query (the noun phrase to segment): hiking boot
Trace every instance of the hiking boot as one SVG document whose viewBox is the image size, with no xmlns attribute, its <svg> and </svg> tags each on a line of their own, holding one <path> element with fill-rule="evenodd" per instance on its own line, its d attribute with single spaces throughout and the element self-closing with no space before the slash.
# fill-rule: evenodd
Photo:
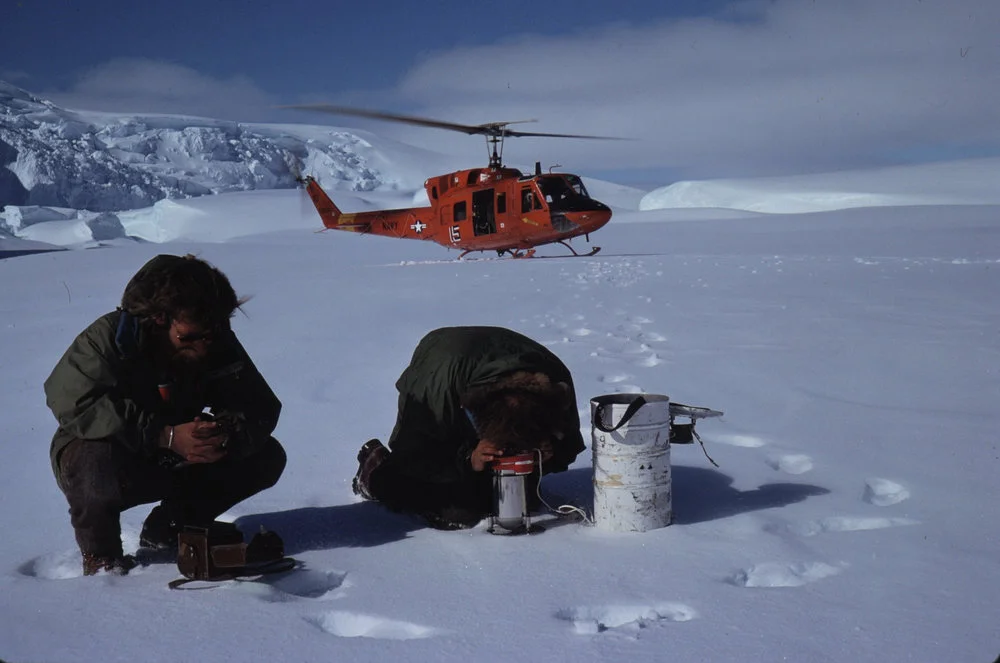
<svg viewBox="0 0 1000 663">
<path fill-rule="evenodd" d="M 365 443 L 360 449 L 357 457 L 359 464 L 358 470 L 352 482 L 353 493 L 367 500 L 376 500 L 370 489 L 370 480 L 372 472 L 388 458 L 390 451 L 377 439 L 372 439 Z"/>
<path fill-rule="evenodd" d="M 139 547 L 159 552 L 177 551 L 178 543 L 178 535 L 183 527 L 176 520 L 171 517 L 161 505 L 154 508 L 144 521 L 139 539 Z"/>
<path fill-rule="evenodd" d="M 435 511 L 430 511 L 420 514 L 431 528 L 441 530 L 450 531 L 474 528 L 485 517 L 479 510 L 455 506 L 447 506 Z"/>
<path fill-rule="evenodd" d="M 83 576 L 91 576 L 95 575 L 101 571 L 104 571 L 111 575 L 125 576 L 132 569 L 137 566 L 137 562 L 134 556 L 128 555 L 122 555 L 104 556 L 91 553 L 82 553 L 83 571 Z"/>
</svg>

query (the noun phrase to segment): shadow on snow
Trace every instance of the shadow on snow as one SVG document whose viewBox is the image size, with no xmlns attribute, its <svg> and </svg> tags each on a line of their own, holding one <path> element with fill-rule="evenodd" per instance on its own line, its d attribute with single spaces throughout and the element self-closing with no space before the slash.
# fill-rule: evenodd
<svg viewBox="0 0 1000 663">
<path fill-rule="evenodd" d="M 739 490 L 732 487 L 733 478 L 717 470 L 679 465 L 671 467 L 673 523 L 679 525 L 695 524 L 759 510 L 786 506 L 812 497 L 829 493 L 828 489 L 813 485 L 798 483 L 769 483 L 752 490 Z M 554 507 L 547 492 L 593 513 L 592 469 L 581 468 L 547 476 L 542 480 L 542 494 Z"/>
<path fill-rule="evenodd" d="M 305 551 L 330 549 L 341 547 L 372 547 L 407 538 L 409 532 L 426 527 L 418 518 L 393 513 L 372 501 L 324 507 L 309 507 L 243 516 L 237 519 L 236 525 L 249 535 L 263 527 L 279 534 L 284 542 L 286 555 L 294 555 Z"/>
<path fill-rule="evenodd" d="M 305 551 L 349 547 L 372 547 L 405 539 L 413 531 L 425 528 L 425 523 L 419 517 L 393 513 L 373 501 L 323 507 L 309 507 L 243 516 L 235 522 L 241 530 L 250 534 L 262 528 L 278 532 L 284 541 L 287 554 L 292 555 Z M 786 506 L 812 497 L 829 493 L 827 489 L 814 485 L 798 483 L 768 483 L 751 490 L 739 490 L 732 487 L 733 478 L 717 470 L 680 465 L 672 467 L 672 490 L 673 524 L 686 525 L 719 519 L 743 513 Z M 569 503 L 593 513 L 592 471 L 588 468 L 580 468 L 544 477 L 542 483 L 542 495 L 553 507 Z"/>
</svg>

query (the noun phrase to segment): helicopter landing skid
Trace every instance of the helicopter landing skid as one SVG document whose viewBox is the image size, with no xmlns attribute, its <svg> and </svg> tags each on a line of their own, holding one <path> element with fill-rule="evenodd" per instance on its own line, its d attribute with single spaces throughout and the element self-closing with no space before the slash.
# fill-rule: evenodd
<svg viewBox="0 0 1000 663">
<path fill-rule="evenodd" d="M 498 256 L 501 259 L 505 254 L 509 254 L 510 258 L 517 259 L 535 258 L 536 249 L 523 250 L 517 249 L 505 249 L 497 250 Z M 589 251 L 585 253 L 578 253 L 568 244 L 563 241 L 556 242 L 561 244 L 571 251 L 572 256 L 536 256 L 539 258 L 556 258 L 561 257 L 565 258 L 574 257 L 586 257 L 596 255 L 601 249 L 601 247 L 594 247 Z M 464 251 L 458 256 L 457 260 L 463 260 L 467 254 L 477 251 L 473 249 L 469 249 Z"/>
<path fill-rule="evenodd" d="M 517 249 L 502 249 L 497 250 L 498 258 L 502 258 L 505 253 L 509 253 L 511 258 L 517 259 L 534 257 L 535 249 L 531 249 L 524 251 Z M 475 251 L 483 251 L 479 249 L 469 249 L 464 251 L 458 256 L 457 260 L 463 260 L 466 255 Z M 470 260 L 476 260 L 475 258 Z"/>
<path fill-rule="evenodd" d="M 593 256 L 601 250 L 601 247 L 593 247 L 589 252 L 582 254 L 578 253 L 574 250 L 572 246 L 565 242 L 560 240 L 558 243 L 566 247 L 572 252 L 574 256 L 578 257 L 582 257 Z"/>
</svg>

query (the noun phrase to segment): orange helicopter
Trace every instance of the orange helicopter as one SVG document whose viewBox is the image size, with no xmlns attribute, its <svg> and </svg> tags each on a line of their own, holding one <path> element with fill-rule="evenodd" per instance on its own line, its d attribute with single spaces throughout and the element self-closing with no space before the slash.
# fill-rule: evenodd
<svg viewBox="0 0 1000 663">
<path fill-rule="evenodd" d="M 554 137 L 617 140 L 611 137 L 513 131 L 507 128 L 512 122 L 499 122 L 476 125 L 464 125 L 411 116 L 323 104 L 283 106 L 287 108 L 394 121 L 485 136 L 490 157 L 488 167 L 462 170 L 428 179 L 423 183 L 431 206 L 350 213 L 343 213 L 311 175 L 298 178 L 302 182 L 326 228 L 392 237 L 432 241 L 447 247 L 462 250 L 459 259 L 474 251 L 495 251 L 501 257 L 506 253 L 515 258 L 533 257 L 537 246 L 558 243 L 569 249 L 575 257 L 597 254 L 601 247 L 594 247 L 587 253 L 579 253 L 566 241 L 579 236 L 585 237 L 607 224 L 613 214 L 608 206 L 590 197 L 580 177 L 565 173 L 542 173 L 540 163 L 536 161 L 534 174 L 526 175 L 519 170 L 502 166 L 503 143 L 506 137 Z"/>
</svg>

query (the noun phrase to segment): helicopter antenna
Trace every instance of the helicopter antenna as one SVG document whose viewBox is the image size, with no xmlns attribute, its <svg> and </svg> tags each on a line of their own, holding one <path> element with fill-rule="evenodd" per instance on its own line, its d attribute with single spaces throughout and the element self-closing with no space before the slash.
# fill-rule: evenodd
<svg viewBox="0 0 1000 663">
<path fill-rule="evenodd" d="M 503 144 L 506 137 L 551 137 L 608 140 L 627 140 L 622 138 L 602 136 L 552 133 L 524 132 L 507 129 L 512 124 L 534 122 L 538 120 L 524 120 L 486 123 L 478 125 L 466 125 L 407 115 L 364 109 L 326 104 L 282 105 L 277 108 L 322 112 L 330 114 L 351 116 L 390 121 L 460 132 L 470 135 L 486 135 L 490 169 L 502 167 Z"/>
</svg>

